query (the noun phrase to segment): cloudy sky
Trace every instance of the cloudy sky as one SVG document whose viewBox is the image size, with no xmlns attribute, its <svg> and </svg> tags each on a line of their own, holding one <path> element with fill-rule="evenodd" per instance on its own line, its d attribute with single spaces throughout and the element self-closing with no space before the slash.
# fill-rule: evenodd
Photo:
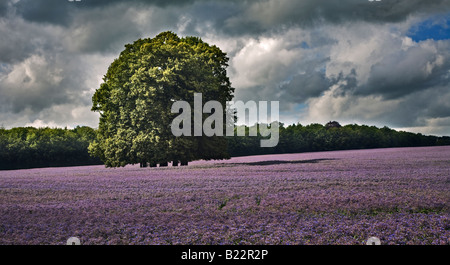
<svg viewBox="0 0 450 265">
<path fill-rule="evenodd" d="M 427 134 L 450 135 L 450 0 L 384 0 L 380 1 L 356 0 L 225 0 L 147 0 L 83 0 L 79 2 L 64 0 L 0 0 L 0 125 L 7 128 L 23 126 L 73 127 L 80 124 L 97 128 L 98 114 L 90 112 L 91 99 L 109 65 L 128 44 L 139 38 L 153 37 L 163 31 L 171 30 L 181 36 L 197 36 L 227 52 L 230 58 L 229 76 L 235 89 L 235 100 L 280 100 L 281 121 L 289 124 L 299 122 L 303 124 L 320 123 L 336 120 L 343 124 L 354 123 L 381 126 Z"/>
</svg>

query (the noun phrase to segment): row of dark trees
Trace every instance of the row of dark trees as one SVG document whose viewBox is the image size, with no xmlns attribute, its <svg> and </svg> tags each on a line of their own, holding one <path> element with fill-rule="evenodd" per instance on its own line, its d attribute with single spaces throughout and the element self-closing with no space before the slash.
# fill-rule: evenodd
<svg viewBox="0 0 450 265">
<path fill-rule="evenodd" d="M 68 129 L 36 128 L 28 127 L 26 128 L 0 129 L 0 169 L 18 169 L 48 167 L 73 166 L 102 164 L 100 159 L 90 156 L 88 152 L 88 146 L 96 137 L 96 131 L 88 127 L 79 127 L 70 130 Z"/>
<path fill-rule="evenodd" d="M 285 127 L 280 123 L 280 136 L 279 143 L 276 147 L 270 148 L 260 148 L 260 143 L 261 137 L 228 137 L 228 149 L 231 156 L 238 156 L 270 154 L 293 153 L 323 151 L 341 150 L 402 147 L 434 146 L 441 145 L 450 145 L 450 137 L 425 136 L 425 135 L 393 130 L 387 127 L 379 128 L 374 126 L 360 125 L 355 124 L 343 126 L 336 122 L 331 122 L 325 125 L 315 124 L 304 126 L 300 124 L 292 125 Z"/>
<path fill-rule="evenodd" d="M 352 125 L 340 126 L 336 121 L 325 125 L 315 124 L 304 126 L 300 124 L 292 125 L 286 127 L 280 124 L 280 135 L 279 144 L 272 148 L 260 148 L 261 137 L 227 137 L 228 147 L 228 153 L 232 156 L 291 153 L 338 150 L 403 147 L 450 145 L 450 137 L 428 136 L 406 132 L 401 132 L 385 127 L 381 128 L 363 125 Z M 15 169 L 64 166 L 74 166 L 103 164 L 99 158 L 90 156 L 88 152 L 88 145 L 96 139 L 97 130 L 87 127 L 78 127 L 74 129 L 35 128 L 29 127 L 27 128 L 0 129 L 0 169 Z"/>
</svg>

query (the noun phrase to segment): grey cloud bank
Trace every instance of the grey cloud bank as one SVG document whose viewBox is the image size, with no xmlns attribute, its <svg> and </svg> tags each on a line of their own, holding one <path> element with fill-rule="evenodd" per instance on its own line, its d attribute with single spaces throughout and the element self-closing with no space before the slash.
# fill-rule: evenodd
<svg viewBox="0 0 450 265">
<path fill-rule="evenodd" d="M 0 6 L 0 125 L 11 127 L 26 125 L 72 127 L 78 125 L 97 126 L 99 116 L 89 111 L 93 92 L 100 84 L 109 64 L 118 56 L 124 45 L 142 37 L 152 37 L 162 31 L 171 30 L 180 35 L 196 35 L 227 52 L 230 57 L 229 75 L 235 89 L 236 100 L 280 101 L 280 118 L 282 122 L 323 123 L 334 120 L 344 123 L 360 123 L 397 128 L 430 134 L 450 135 L 450 39 L 417 41 L 407 36 L 410 28 L 425 20 L 448 20 L 450 12 L 450 0 L 419 1 L 389 0 L 374 2 L 356 0 L 336 1 L 315 0 L 299 1 L 290 0 L 242 1 L 209 1 L 205 0 L 179 1 L 93 1 L 70 2 L 61 0 L 2 0 Z"/>
</svg>

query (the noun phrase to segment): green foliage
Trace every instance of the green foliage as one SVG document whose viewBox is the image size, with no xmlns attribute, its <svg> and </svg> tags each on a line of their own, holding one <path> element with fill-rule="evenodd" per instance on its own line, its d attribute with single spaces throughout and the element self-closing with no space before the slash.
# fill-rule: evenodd
<svg viewBox="0 0 450 265">
<path fill-rule="evenodd" d="M 91 157 L 86 150 L 89 145 L 96 137 L 96 133 L 94 129 L 87 127 L 78 127 L 72 130 L 64 129 L 38 128 L 26 127 L 28 128 L 15 128 L 8 130 L 0 129 L 0 169 L 17 169 L 42 167 L 73 166 L 84 165 L 101 164 L 101 160 Z"/>
<path fill-rule="evenodd" d="M 344 126 L 334 126 L 315 124 L 304 126 L 300 124 L 296 124 L 285 127 L 280 123 L 280 136 L 279 143 L 276 147 L 270 148 L 260 148 L 260 142 L 261 137 L 229 137 L 229 152 L 232 157 L 239 156 L 270 154 L 293 153 L 339 150 L 379 148 L 396 147 L 435 146 L 440 145 L 450 145 L 450 137 L 425 136 L 421 134 L 417 134 L 406 132 L 398 132 L 387 127 L 379 128 L 374 126 L 360 125 L 353 124 Z"/>
<path fill-rule="evenodd" d="M 318 124 L 313 124 L 305 126 L 298 124 L 285 127 L 280 122 L 280 142 L 275 148 L 260 148 L 261 137 L 228 137 L 228 145 L 229 153 L 233 156 L 321 151 L 376 148 L 450 145 L 450 137 L 440 137 L 396 131 L 386 127 L 380 129 L 373 126 L 359 125 L 352 124 L 341 127 L 329 127 Z M 74 166 L 101 164 L 101 160 L 95 156 L 91 157 L 88 152 L 88 148 L 98 144 L 95 130 L 88 127 L 78 127 L 72 130 L 64 129 L 37 128 L 29 127 L 25 128 L 15 128 L 8 130 L 0 128 L 0 170 L 43 167 Z M 145 146 L 151 146 L 150 137 L 142 132 L 136 136 L 132 131 L 120 130 L 118 137 L 109 139 L 106 151 L 108 156 L 114 156 L 124 160 L 128 158 L 141 156 L 148 151 Z M 173 151 L 180 155 L 179 160 L 190 151 L 182 147 L 193 143 L 188 141 L 180 142 L 178 146 L 169 146 L 169 148 L 179 148 Z M 161 163 L 166 161 L 159 160 L 151 164 Z M 250 128 L 246 127 L 247 135 Z M 127 164 L 122 161 L 122 167 Z M 128 137 L 134 141 L 127 141 Z"/>
<path fill-rule="evenodd" d="M 198 38 L 192 37 L 180 38 L 172 32 L 164 32 L 152 39 L 139 39 L 135 43 L 126 45 L 125 49 L 109 68 L 104 78 L 104 82 L 94 94 L 92 110 L 101 114 L 97 139 L 90 145 L 89 150 L 91 154 L 98 157 L 109 167 L 116 167 L 139 163 L 157 163 L 167 161 L 191 161 L 197 159 L 219 159 L 228 158 L 226 138 L 222 137 L 173 137 L 170 126 L 172 121 L 178 114 L 171 114 L 172 102 L 182 100 L 190 102 L 192 107 L 194 93 L 202 93 L 204 102 L 214 100 L 221 102 L 223 106 L 232 99 L 233 89 L 226 73 L 228 58 L 218 47 L 209 45 Z"/>
</svg>

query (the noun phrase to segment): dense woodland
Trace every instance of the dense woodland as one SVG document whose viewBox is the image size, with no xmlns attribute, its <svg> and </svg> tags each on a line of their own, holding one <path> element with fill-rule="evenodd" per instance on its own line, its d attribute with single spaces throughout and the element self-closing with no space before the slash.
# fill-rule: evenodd
<svg viewBox="0 0 450 265">
<path fill-rule="evenodd" d="M 304 126 L 300 124 L 292 125 L 286 127 L 280 123 L 280 136 L 279 143 L 276 147 L 270 148 L 260 148 L 260 141 L 261 137 L 230 137 L 228 140 L 228 146 L 231 156 L 239 156 L 269 154 L 294 153 L 323 151 L 361 149 L 399 147 L 436 146 L 441 145 L 450 145 L 450 137 L 425 136 L 425 135 L 393 130 L 387 127 L 379 128 L 372 126 L 354 124 L 343 126 L 336 122 L 330 122 L 325 125 L 315 124 Z M 249 129 L 247 126 L 247 133 Z"/>
<path fill-rule="evenodd" d="M 228 137 L 228 150 L 231 156 L 238 156 L 268 154 L 293 153 L 317 151 L 377 148 L 450 145 L 450 137 L 444 137 L 428 136 L 406 132 L 399 132 L 386 127 L 380 129 L 374 126 L 358 125 L 351 125 L 341 126 L 336 122 L 331 122 L 325 125 L 315 124 L 304 126 L 300 124 L 285 126 L 280 123 L 280 137 L 279 144 L 273 148 L 260 148 L 261 137 Z M 29 127 L 27 128 L 0 129 L 0 169 L 11 169 L 87 165 L 102 164 L 100 159 L 90 156 L 88 152 L 88 146 L 96 137 L 96 130 L 88 127 L 78 127 L 74 129 L 35 128 Z"/>
<path fill-rule="evenodd" d="M 88 152 L 88 146 L 96 137 L 96 131 L 88 127 L 78 127 L 72 130 L 68 129 L 36 128 L 28 127 L 26 128 L 0 129 L 0 169 L 17 169 L 47 167 L 74 166 L 85 165 L 101 164 L 100 159 L 91 157 Z"/>
</svg>

